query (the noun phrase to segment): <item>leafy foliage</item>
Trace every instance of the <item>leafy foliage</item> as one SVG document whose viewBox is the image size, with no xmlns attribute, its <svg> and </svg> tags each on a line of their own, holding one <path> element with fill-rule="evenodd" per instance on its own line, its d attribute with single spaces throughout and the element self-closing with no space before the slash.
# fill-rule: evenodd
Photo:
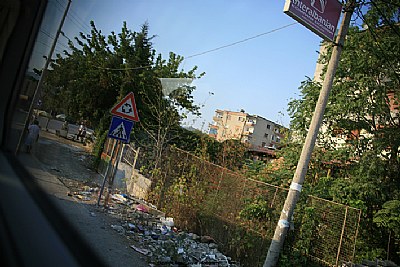
<svg viewBox="0 0 400 267">
<path fill-rule="evenodd" d="M 313 153 L 306 179 L 305 190 L 315 195 L 355 207 L 361 208 L 364 212 L 360 227 L 359 244 L 359 258 L 377 257 L 385 255 L 386 245 L 380 229 L 375 226 L 390 230 L 393 225 L 389 226 L 389 217 L 384 216 L 394 210 L 388 208 L 389 203 L 395 206 L 390 200 L 399 199 L 400 189 L 400 130 L 398 103 L 400 96 L 400 44 L 399 11 L 394 1 L 371 1 L 368 6 L 360 6 L 356 14 L 364 23 L 364 29 L 351 26 L 343 51 L 317 142 L 317 146 Z M 300 86 L 300 98 L 290 101 L 288 110 L 292 118 L 291 127 L 295 132 L 296 140 L 300 141 L 304 139 L 308 129 L 321 86 L 319 76 L 314 79 L 307 78 Z M 295 142 L 286 146 L 282 151 L 286 167 L 276 173 L 288 180 L 296 161 Z M 320 59 L 320 64 L 326 64 L 329 60 L 332 48 L 328 43 L 322 43 L 324 53 Z M 400 259 L 390 250 L 390 257 L 394 260 Z M 325 76 L 323 71 L 321 79 Z M 367 10 L 363 14 L 363 8 Z"/>
<path fill-rule="evenodd" d="M 183 131 L 180 126 L 180 122 L 187 112 L 199 116 L 199 108 L 194 102 L 192 94 L 195 89 L 194 85 L 179 87 L 169 95 L 164 95 L 161 84 L 158 78 L 199 78 L 205 74 L 196 75 L 197 66 L 187 72 L 179 69 L 184 58 L 171 52 L 167 60 L 162 58 L 161 54 L 157 55 L 152 45 L 153 36 L 149 36 L 149 27 L 146 22 L 138 32 L 129 30 L 125 21 L 119 34 L 112 32 L 107 37 L 91 22 L 91 33 L 87 35 L 80 33 L 80 37 L 75 37 L 75 43 L 69 42 L 70 51 L 64 51 L 64 55 L 57 55 L 57 59 L 53 63 L 43 92 L 45 108 L 70 115 L 77 121 L 85 121 L 87 125 L 96 129 L 96 134 L 100 137 L 108 127 L 111 120 L 110 109 L 128 93 L 132 91 L 135 95 L 135 100 L 141 122 L 135 125 L 133 139 L 138 145 L 153 150 L 155 168 L 157 167 L 160 156 L 167 144 L 171 144 L 180 137 Z M 96 145 L 101 148 L 103 143 Z M 101 143 L 104 138 L 98 138 Z"/>
</svg>

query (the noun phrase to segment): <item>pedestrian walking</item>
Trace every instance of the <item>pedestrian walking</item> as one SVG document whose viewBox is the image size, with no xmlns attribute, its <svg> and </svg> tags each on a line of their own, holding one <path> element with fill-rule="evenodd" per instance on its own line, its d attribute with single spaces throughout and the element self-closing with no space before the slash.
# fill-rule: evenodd
<svg viewBox="0 0 400 267">
<path fill-rule="evenodd" d="M 78 142 L 80 140 L 82 142 L 84 142 L 84 139 L 86 135 L 86 127 L 84 123 L 82 121 L 78 130 L 77 137 Z"/>
<path fill-rule="evenodd" d="M 29 154 L 33 146 L 33 144 L 37 142 L 39 137 L 40 129 L 38 120 L 35 119 L 33 123 L 34 124 L 29 125 L 28 130 L 28 134 L 26 138 L 25 143 L 27 151 Z"/>
</svg>

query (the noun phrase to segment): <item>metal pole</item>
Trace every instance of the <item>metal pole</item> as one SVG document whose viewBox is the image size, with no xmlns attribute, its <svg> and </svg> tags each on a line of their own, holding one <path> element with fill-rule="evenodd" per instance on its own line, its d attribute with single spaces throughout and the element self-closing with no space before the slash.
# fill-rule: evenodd
<svg viewBox="0 0 400 267">
<path fill-rule="evenodd" d="M 338 249 L 337 254 L 335 266 L 338 266 L 339 259 L 341 250 L 342 244 L 344 233 L 346 226 L 347 217 L 348 213 L 348 206 L 346 206 L 344 219 L 341 233 Z"/>
<path fill-rule="evenodd" d="M 123 145 L 121 141 L 120 141 L 115 142 L 120 144 L 120 145 L 117 150 L 118 150 L 116 158 L 115 166 L 114 166 L 112 174 L 109 180 L 108 186 L 107 195 L 105 198 L 104 205 L 104 207 L 107 207 L 110 195 L 115 177 L 116 173 L 117 173 L 118 169 L 119 162 L 122 157 Z"/>
<path fill-rule="evenodd" d="M 132 165 L 133 171 L 134 171 L 137 161 L 139 155 L 140 147 L 138 147 L 136 151 L 134 159 L 133 166 Z"/>
<path fill-rule="evenodd" d="M 352 257 L 351 261 L 354 261 L 355 254 L 356 248 L 356 241 L 357 239 L 359 226 L 361 218 L 361 210 L 359 210 L 359 214 L 358 218 L 356 231 L 354 240 L 354 244 Z"/>
<path fill-rule="evenodd" d="M 47 75 L 48 67 L 51 61 L 52 56 L 56 46 L 62 28 L 72 0 L 68 0 L 67 6 L 66 7 L 64 13 L 57 31 L 53 42 L 49 52 L 46 60 L 45 65 L 43 68 L 42 74 L 36 87 L 36 89 L 32 98 L 32 101 L 29 108 L 29 112 L 24 124 L 24 129 L 27 129 L 32 115 L 33 108 L 40 91 L 46 76 Z M 20 136 L 18 144 L 15 153 L 19 151 L 24 134 L 22 133 Z M 47 125 L 46 128 L 47 130 Z"/>
<path fill-rule="evenodd" d="M 355 0 L 350 0 L 347 5 L 338 35 L 336 39 L 337 43 L 333 50 L 328 66 L 324 81 L 310 126 L 298 163 L 285 203 L 275 230 L 274 236 L 271 242 L 263 267 L 272 267 L 276 266 L 287 232 L 290 226 L 289 220 L 291 220 L 295 207 L 300 195 L 300 193 L 306 174 L 312 151 L 313 150 L 325 109 L 328 101 L 328 97 L 332 87 L 333 81 L 339 61 L 346 34 L 347 34 L 351 18 L 355 4 Z"/>
<path fill-rule="evenodd" d="M 115 139 L 111 154 L 110 160 L 107 165 L 106 171 L 99 194 L 98 200 L 97 202 L 97 206 L 101 205 L 100 204 L 101 197 L 103 193 L 106 181 L 109 174 L 109 172 L 112 162 L 112 160 L 114 156 L 116 148 L 118 142 Z"/>
</svg>

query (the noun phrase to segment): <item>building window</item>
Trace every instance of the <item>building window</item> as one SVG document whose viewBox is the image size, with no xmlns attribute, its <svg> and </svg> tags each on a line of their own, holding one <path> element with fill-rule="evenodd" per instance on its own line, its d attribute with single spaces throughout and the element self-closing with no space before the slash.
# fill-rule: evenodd
<svg viewBox="0 0 400 267">
<path fill-rule="evenodd" d="M 275 133 L 279 133 L 279 128 L 276 128 L 274 129 Z"/>
<path fill-rule="evenodd" d="M 266 132 L 264 135 L 265 138 L 268 138 L 268 134 Z"/>
<path fill-rule="evenodd" d="M 266 147 L 266 143 L 264 142 L 263 141 L 261 146 L 263 147 Z"/>
<path fill-rule="evenodd" d="M 272 135 L 271 140 L 274 141 L 275 140 L 275 136 L 273 135 Z"/>
<path fill-rule="evenodd" d="M 267 129 L 270 129 L 271 127 L 271 125 L 269 124 L 267 124 Z"/>
<path fill-rule="evenodd" d="M 256 120 L 254 119 L 249 119 L 251 118 L 247 119 L 247 122 L 254 124 L 256 124 Z"/>
<path fill-rule="evenodd" d="M 276 139 L 277 140 L 275 141 L 279 143 L 280 142 L 280 138 L 278 136 Z"/>
<path fill-rule="evenodd" d="M 245 119 L 244 117 L 243 117 L 238 117 L 238 121 L 243 121 L 244 123 Z"/>
</svg>

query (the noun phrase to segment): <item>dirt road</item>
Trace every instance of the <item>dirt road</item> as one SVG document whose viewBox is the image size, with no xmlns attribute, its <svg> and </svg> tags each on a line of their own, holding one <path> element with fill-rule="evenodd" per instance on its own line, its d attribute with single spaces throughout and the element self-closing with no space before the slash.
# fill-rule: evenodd
<svg viewBox="0 0 400 267">
<path fill-rule="evenodd" d="M 41 136 L 31 154 L 21 153 L 19 157 L 24 164 L 37 180 L 39 184 L 51 197 L 55 203 L 86 240 L 107 266 L 122 266 L 126 267 L 131 266 L 140 267 L 149 266 L 146 262 L 146 258 L 129 247 L 133 244 L 128 239 L 111 228 L 111 225 L 118 224 L 118 219 L 108 215 L 101 208 L 97 208 L 95 204 L 97 199 L 93 196 L 80 200 L 73 192 L 80 189 L 86 184 L 86 187 L 95 186 L 101 179 L 97 173 L 88 168 L 89 164 L 89 155 L 82 144 L 56 136 L 46 132 L 41 132 Z"/>
</svg>

